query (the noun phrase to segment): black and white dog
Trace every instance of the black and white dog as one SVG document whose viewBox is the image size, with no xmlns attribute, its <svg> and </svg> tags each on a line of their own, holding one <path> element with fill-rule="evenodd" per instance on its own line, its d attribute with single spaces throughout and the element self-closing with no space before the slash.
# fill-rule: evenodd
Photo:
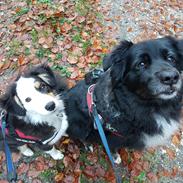
<svg viewBox="0 0 183 183">
<path fill-rule="evenodd" d="M 173 134 L 178 130 L 180 123 L 181 102 L 183 93 L 183 87 L 181 75 L 183 68 L 183 47 L 182 40 L 177 40 L 170 37 L 165 37 L 158 39 L 145 41 L 136 44 L 126 41 L 122 41 L 104 60 L 104 74 L 96 81 L 93 94 L 96 107 L 98 112 L 103 118 L 103 124 L 110 148 L 113 152 L 122 147 L 137 149 L 142 149 L 147 147 L 151 147 L 163 144 Z M 65 101 L 66 111 L 69 123 L 67 134 L 73 138 L 77 138 L 83 141 L 96 143 L 100 141 L 98 133 L 89 114 L 86 97 L 89 85 L 93 83 L 88 83 L 83 80 L 67 92 Z"/>
<path fill-rule="evenodd" d="M 1 98 L 0 103 L 1 108 L 6 111 L 5 120 L 7 124 L 7 138 L 11 148 L 12 147 L 19 149 L 21 153 L 27 156 L 33 156 L 33 151 L 26 144 L 36 144 L 39 148 L 43 150 L 48 154 L 50 154 L 53 159 L 62 159 L 63 155 L 60 151 L 55 148 L 54 145 L 65 133 L 68 126 L 67 118 L 65 113 L 65 109 L 63 101 L 61 99 L 61 95 L 66 89 L 66 85 L 64 81 L 57 75 L 51 71 L 49 67 L 45 65 L 40 65 L 30 70 L 19 76 L 16 80 Z M 0 142 L 2 147 L 2 136 L 0 136 Z"/>
</svg>

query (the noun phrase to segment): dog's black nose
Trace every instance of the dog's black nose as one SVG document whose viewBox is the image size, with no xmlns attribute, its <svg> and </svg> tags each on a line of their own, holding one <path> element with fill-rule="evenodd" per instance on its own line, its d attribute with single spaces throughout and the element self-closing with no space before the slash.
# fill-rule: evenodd
<svg viewBox="0 0 183 183">
<path fill-rule="evenodd" d="M 166 70 L 165 71 L 161 71 L 158 75 L 159 78 L 162 83 L 168 85 L 172 85 L 177 83 L 179 79 L 179 75 L 178 72 L 174 71 L 170 71 Z"/>
<path fill-rule="evenodd" d="M 45 109 L 49 111 L 53 111 L 55 108 L 55 103 L 53 101 L 48 103 L 47 104 L 45 107 Z"/>
</svg>

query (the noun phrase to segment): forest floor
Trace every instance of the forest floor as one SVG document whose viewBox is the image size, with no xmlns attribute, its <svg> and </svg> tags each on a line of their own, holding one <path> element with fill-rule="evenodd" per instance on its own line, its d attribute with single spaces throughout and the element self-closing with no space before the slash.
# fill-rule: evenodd
<svg viewBox="0 0 183 183">
<path fill-rule="evenodd" d="M 21 0 L 18 2 L 13 0 L 0 1 L 0 95 L 4 92 L 7 86 L 16 78 L 17 74 L 34 65 L 46 62 L 51 67 L 62 75 L 67 77 L 69 87 L 72 87 L 77 81 L 82 79 L 85 73 L 94 68 L 101 66 L 103 56 L 107 54 L 120 40 L 125 39 L 135 42 L 170 35 L 179 38 L 183 38 L 183 3 L 181 0 L 173 1 L 167 1 L 139 0 L 135 1 L 127 0 L 54 0 Z M 63 152 L 65 156 L 63 160 L 57 161 L 52 160 L 49 156 L 38 152 L 32 157 L 25 157 L 18 153 L 12 153 L 13 159 L 17 168 L 18 178 L 18 183 L 49 183 L 53 182 L 68 183 L 75 183 L 79 182 L 84 183 L 115 183 L 114 175 L 107 157 L 102 146 L 98 145 L 94 145 L 94 151 L 92 152 L 86 150 L 80 142 L 75 142 L 68 138 L 63 138 L 57 146 Z M 119 150 L 122 160 L 121 169 L 124 182 L 152 183 L 183 183 L 183 131 L 181 128 L 172 138 L 166 146 L 157 147 L 156 149 L 149 149 L 142 152 L 123 149 Z M 0 151 L 0 183 L 7 183 L 6 178 L 6 166 L 4 153 Z"/>
</svg>

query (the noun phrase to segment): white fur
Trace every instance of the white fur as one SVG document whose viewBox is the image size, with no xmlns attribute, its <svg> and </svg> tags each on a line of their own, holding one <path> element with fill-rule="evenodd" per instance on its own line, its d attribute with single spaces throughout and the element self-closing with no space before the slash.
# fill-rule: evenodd
<svg viewBox="0 0 183 183">
<path fill-rule="evenodd" d="M 114 159 L 114 163 L 119 164 L 123 161 L 122 160 L 121 157 L 119 153 L 115 153 L 114 157 L 113 155 Z"/>
<path fill-rule="evenodd" d="M 19 146 L 18 148 L 21 153 L 26 156 L 33 156 L 34 152 L 25 144 L 26 145 Z"/>
<path fill-rule="evenodd" d="M 21 101 L 25 109 L 30 112 L 35 113 L 41 114 L 43 115 L 47 115 L 53 112 L 54 111 L 49 111 L 45 109 L 45 106 L 50 102 L 54 102 L 56 106 L 55 110 L 57 110 L 57 108 L 63 108 L 63 103 L 57 100 L 59 99 L 55 96 L 50 95 L 43 93 L 40 92 L 35 89 L 35 79 L 33 78 L 28 78 L 20 77 L 16 84 L 17 84 L 16 89 L 17 95 Z M 31 100 L 30 102 L 26 102 L 26 98 L 29 98 L 27 97 L 31 98 Z"/>
<path fill-rule="evenodd" d="M 177 96 L 177 92 L 176 91 L 174 92 L 173 93 L 169 95 L 165 94 L 161 94 L 160 93 L 159 98 L 166 100 L 173 98 Z"/>
<path fill-rule="evenodd" d="M 177 91 L 175 91 L 171 94 L 160 94 L 158 97 L 165 100 L 170 100 L 168 99 L 175 98 L 177 96 L 178 92 L 181 88 L 182 84 L 182 80 L 180 78 L 175 86 L 177 89 Z"/>
<path fill-rule="evenodd" d="M 159 128 L 162 129 L 162 134 L 156 134 L 152 136 L 147 134 L 144 134 L 144 142 L 146 146 L 147 147 L 151 147 L 165 144 L 167 141 L 171 136 L 172 135 L 177 131 L 179 127 L 179 123 L 172 119 L 171 118 L 169 124 L 166 119 L 163 116 L 156 114 L 155 113 L 154 117 L 156 121 Z"/>
<path fill-rule="evenodd" d="M 48 154 L 54 159 L 57 160 L 59 160 L 64 158 L 64 155 L 58 150 L 53 146 L 53 148 L 51 150 L 47 151 L 44 152 Z"/>
</svg>

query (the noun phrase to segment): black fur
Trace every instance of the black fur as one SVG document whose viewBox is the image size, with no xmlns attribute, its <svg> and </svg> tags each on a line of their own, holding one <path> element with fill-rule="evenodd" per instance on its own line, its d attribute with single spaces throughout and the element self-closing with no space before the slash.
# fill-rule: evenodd
<svg viewBox="0 0 183 183">
<path fill-rule="evenodd" d="M 167 71 L 170 75 L 175 74 L 175 81 L 178 77 L 181 83 L 180 73 L 183 69 L 183 52 L 182 41 L 169 37 L 159 39 L 146 41 L 135 44 L 125 41 L 121 42 L 109 55 L 105 57 L 103 65 L 105 72 L 98 80 L 96 83 L 94 94 L 96 107 L 98 112 L 103 118 L 105 122 L 118 131 L 118 136 L 107 129 L 104 129 L 110 146 L 113 151 L 119 148 L 124 147 L 139 149 L 146 147 L 143 134 L 146 134 L 150 136 L 163 135 L 163 127 L 158 125 L 153 114 L 157 114 L 166 120 L 163 123 L 170 124 L 172 120 L 176 120 L 175 124 L 178 125 L 180 116 L 182 95 L 182 83 L 177 93 L 176 97 L 169 99 L 163 99 L 158 97 L 159 93 L 170 92 L 176 88 L 170 89 L 172 87 L 161 82 L 165 82 L 166 78 L 162 81 L 160 81 L 160 77 L 161 73 Z M 86 98 L 87 89 L 91 83 L 89 84 L 84 81 L 80 81 L 76 86 L 66 93 L 66 112 L 68 117 L 69 125 L 67 132 L 71 137 L 80 139 L 83 141 L 97 143 L 95 142 L 100 142 L 98 131 L 94 129 L 93 121 L 89 116 Z"/>
</svg>

